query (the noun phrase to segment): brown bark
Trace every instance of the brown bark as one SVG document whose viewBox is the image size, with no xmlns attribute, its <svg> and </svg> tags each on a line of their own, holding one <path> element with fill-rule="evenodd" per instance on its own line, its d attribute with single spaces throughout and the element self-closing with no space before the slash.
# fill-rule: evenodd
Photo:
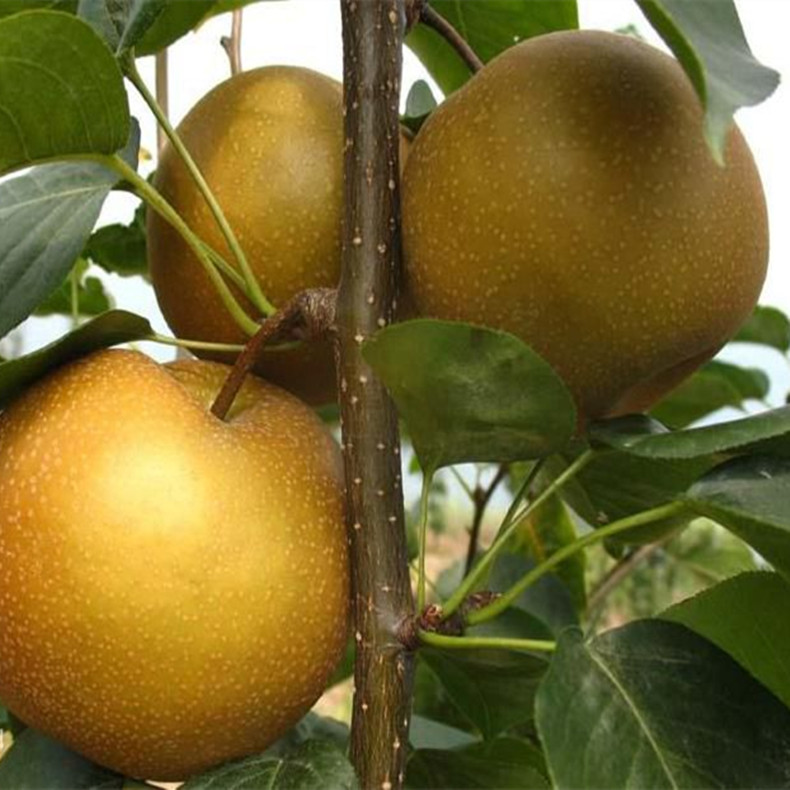
<svg viewBox="0 0 790 790">
<path fill-rule="evenodd" d="M 363 789 L 394 790 L 401 786 L 409 723 L 413 658 L 398 639 L 398 627 L 414 613 L 407 559 L 401 480 L 400 446 L 396 412 L 386 392 L 360 354 L 364 341 L 394 319 L 400 266 L 399 166 L 398 162 L 400 73 L 404 15 L 403 0 L 341 0 L 343 22 L 345 133 L 343 266 L 337 305 L 338 371 L 347 495 L 347 515 L 351 548 L 354 627 L 357 651 L 350 754 Z"/>
</svg>

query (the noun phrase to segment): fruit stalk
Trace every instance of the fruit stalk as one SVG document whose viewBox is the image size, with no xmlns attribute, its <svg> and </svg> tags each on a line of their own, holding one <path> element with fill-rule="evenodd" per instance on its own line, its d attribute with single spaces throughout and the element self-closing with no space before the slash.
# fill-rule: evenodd
<svg viewBox="0 0 790 790">
<path fill-rule="evenodd" d="M 403 0 L 340 0 L 343 23 L 345 107 L 344 216 L 342 271 L 337 303 L 338 373 L 347 495 L 346 499 L 352 562 L 352 600 L 356 646 L 355 681 L 350 753 L 362 787 L 394 790 L 401 787 L 408 733 L 413 658 L 398 638 L 399 627 L 413 616 L 404 524 L 397 414 L 385 390 L 361 356 L 362 343 L 395 317 L 400 262 L 399 145 L 398 114 L 404 20 Z"/>
</svg>

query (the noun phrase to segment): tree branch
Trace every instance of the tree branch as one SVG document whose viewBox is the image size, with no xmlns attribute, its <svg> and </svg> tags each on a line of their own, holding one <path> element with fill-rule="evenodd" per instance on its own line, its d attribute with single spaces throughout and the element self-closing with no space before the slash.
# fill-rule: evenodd
<svg viewBox="0 0 790 790">
<path fill-rule="evenodd" d="M 232 22 L 231 35 L 221 37 L 220 42 L 228 57 L 232 77 L 242 72 L 241 50 L 243 10 L 242 8 L 236 8 L 232 13 Z"/>
<path fill-rule="evenodd" d="M 169 112 L 169 79 L 168 56 L 168 49 L 164 48 L 155 55 L 155 96 L 164 116 L 168 118 Z M 157 125 L 157 149 L 160 156 L 164 147 L 167 142 L 167 137 L 164 129 L 161 125 Z"/>
<path fill-rule="evenodd" d="M 211 412 L 220 419 L 224 419 L 245 379 L 256 363 L 265 345 L 278 340 L 300 339 L 310 341 L 315 340 L 328 333 L 334 325 L 335 303 L 336 293 L 331 289 L 310 289 L 299 293 L 292 298 L 277 312 L 262 323 L 260 328 L 247 343 L 237 358 L 232 369 L 211 408 Z"/>
<path fill-rule="evenodd" d="M 468 574 L 472 568 L 477 551 L 480 530 L 487 506 L 496 489 L 507 474 L 508 468 L 506 464 L 501 464 L 487 488 L 476 487 L 473 492 L 474 512 L 465 564 L 464 577 Z"/>
<path fill-rule="evenodd" d="M 361 356 L 362 343 L 394 319 L 400 268 L 399 143 L 399 103 L 404 15 L 403 0 L 340 0 L 343 21 L 345 126 L 343 261 L 337 306 L 338 372 L 352 568 L 352 593 L 357 651 L 350 754 L 363 789 L 397 790 L 402 784 L 409 723 L 413 657 L 398 638 L 401 625 L 412 618 L 413 605 L 407 557 L 402 498 L 400 444 L 396 411 L 384 388 Z"/>
<path fill-rule="evenodd" d="M 439 33 L 453 48 L 473 73 L 480 71 L 485 65 L 468 43 L 455 28 L 452 24 L 426 2 L 419 9 L 419 21 Z"/>
</svg>

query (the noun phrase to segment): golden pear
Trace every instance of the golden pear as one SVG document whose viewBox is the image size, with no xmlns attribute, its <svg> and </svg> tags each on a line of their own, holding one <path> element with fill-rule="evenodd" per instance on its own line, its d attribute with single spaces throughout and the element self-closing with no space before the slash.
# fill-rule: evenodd
<svg viewBox="0 0 790 790">
<path fill-rule="evenodd" d="M 161 367 L 137 352 L 103 350 L 55 371 L 13 403 L 0 420 L 0 699 L 21 719 L 97 762 L 134 777 L 178 780 L 222 761 L 263 750 L 307 711 L 322 691 L 346 644 L 348 575 L 339 449 L 310 408 L 277 387 L 249 377 L 224 422 L 208 410 L 229 369 L 214 362 L 187 361 Z"/>
<path fill-rule="evenodd" d="M 748 146 L 735 127 L 727 140 L 725 168 L 716 164 L 703 136 L 703 108 L 677 61 L 632 37 L 595 31 L 571 31 L 537 37 L 506 50 L 438 108 L 417 135 L 406 166 L 403 190 L 404 247 L 407 286 L 420 314 L 481 324 L 512 332 L 540 353 L 566 381 L 584 419 L 646 409 L 712 357 L 750 315 L 764 280 L 768 249 L 767 217 L 762 185 Z"/>
<path fill-rule="evenodd" d="M 340 276 L 344 141 L 341 83 L 308 69 L 286 66 L 260 68 L 239 74 L 215 87 L 189 112 L 177 130 L 222 207 L 267 298 L 278 307 L 303 288 L 336 287 Z M 148 254 L 152 280 L 161 310 L 174 333 L 182 338 L 240 344 L 246 339 L 223 306 L 203 268 L 177 232 L 153 211 L 148 211 Z M 316 406 L 335 399 L 334 355 L 327 341 L 288 349 L 267 349 L 255 371 Z M 195 232 L 230 263 L 235 262 L 213 217 L 177 152 L 167 144 L 157 170 L 154 183 Z M 410 134 L 403 129 L 400 140 L 401 160 L 406 158 Z M 201 357 L 232 361 L 228 354 L 195 351 Z M 242 300 L 251 316 L 258 317 L 252 305 Z"/>
</svg>

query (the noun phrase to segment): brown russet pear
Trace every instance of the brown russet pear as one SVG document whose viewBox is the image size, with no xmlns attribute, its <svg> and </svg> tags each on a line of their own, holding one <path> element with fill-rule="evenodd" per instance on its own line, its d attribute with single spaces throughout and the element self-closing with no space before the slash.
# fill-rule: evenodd
<svg viewBox="0 0 790 790">
<path fill-rule="evenodd" d="M 309 407 L 279 388 L 249 376 L 224 422 L 211 414 L 209 408 L 229 369 L 217 363 L 192 360 L 161 366 L 135 351 L 98 352 L 54 371 L 11 404 L 0 420 L 0 698 L 19 718 L 97 762 L 133 777 L 178 780 L 225 760 L 262 751 L 308 710 L 322 691 L 344 649 L 347 634 L 348 574 L 340 458 L 336 443 Z"/>
<path fill-rule="evenodd" d="M 417 135 L 404 173 L 403 226 L 407 287 L 421 315 L 486 325 L 512 332 L 542 355 L 566 381 L 584 420 L 646 409 L 712 357 L 750 315 L 764 282 L 768 251 L 767 214 L 762 186 L 750 151 L 737 127 L 729 131 L 723 167 L 716 163 L 705 141 L 703 109 L 685 73 L 674 59 L 632 37 L 595 31 L 569 31 L 536 37 L 504 51 L 438 108 Z"/>
<path fill-rule="evenodd" d="M 268 300 L 279 307 L 302 289 L 338 286 L 340 272 L 343 199 L 343 158 L 344 144 L 342 86 L 335 80 L 303 67 L 273 66 L 246 71 L 216 86 L 187 114 L 177 130 L 219 202 Z M 166 321 L 177 336 L 188 339 L 242 344 L 246 337 L 227 312 L 200 264 L 178 233 L 154 211 L 148 211 L 148 256 L 155 293 Z M 265 350 L 255 372 L 318 406 L 336 398 L 333 353 L 327 341 L 290 348 Z M 156 171 L 155 185 L 198 235 L 233 265 L 235 261 L 206 203 L 173 146 L 166 145 Z M 198 356 L 232 362 L 232 356 L 197 350 Z M 409 144 L 408 131 L 401 131 L 400 158 L 405 159 Z M 259 318 L 251 304 L 242 300 L 250 315 Z"/>
</svg>

